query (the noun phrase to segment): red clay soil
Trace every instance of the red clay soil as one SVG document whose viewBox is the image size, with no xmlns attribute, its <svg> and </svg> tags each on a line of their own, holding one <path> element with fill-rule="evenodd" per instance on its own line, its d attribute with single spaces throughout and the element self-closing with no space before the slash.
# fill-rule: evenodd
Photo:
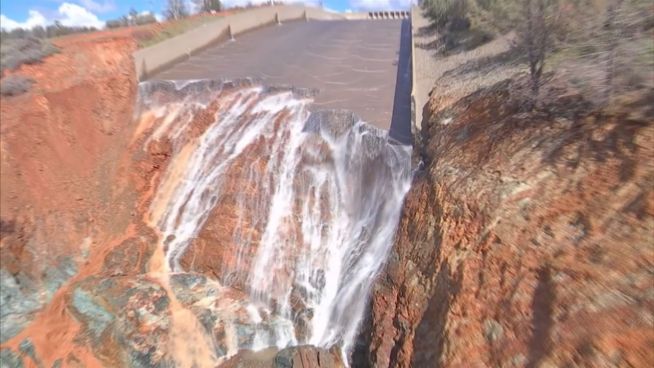
<svg viewBox="0 0 654 368">
<path fill-rule="evenodd" d="M 137 46 L 132 37 L 121 32 L 78 35 L 54 41 L 62 50 L 39 64 L 23 66 L 14 73 L 28 76 L 36 81 L 30 92 L 16 97 L 0 99 L 2 121 L 0 133 L 1 160 L 0 201 L 2 267 L 14 275 L 40 282 L 47 269 L 56 266 L 61 256 L 71 257 L 78 264 L 80 277 L 98 272 L 102 262 L 96 260 L 115 244 L 135 233 L 134 226 L 129 227 L 136 193 L 126 184 L 127 177 L 120 171 L 133 130 L 131 126 L 136 87 L 131 54 Z M 98 361 L 87 351 L 71 344 L 78 328 L 76 321 L 65 310 L 66 290 L 65 286 L 54 295 L 51 302 L 24 331 L 1 345 L 15 350 L 24 337 L 29 336 L 43 362 L 49 367 L 62 350 L 72 351 L 81 366 L 99 366 Z M 28 367 L 37 364 L 30 360 L 24 360 Z"/>
</svg>

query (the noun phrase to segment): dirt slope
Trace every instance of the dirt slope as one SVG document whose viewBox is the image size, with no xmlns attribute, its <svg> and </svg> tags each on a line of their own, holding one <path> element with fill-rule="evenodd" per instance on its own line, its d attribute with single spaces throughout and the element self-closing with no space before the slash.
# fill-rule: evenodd
<svg viewBox="0 0 654 368">
<path fill-rule="evenodd" d="M 386 270 L 380 277 L 373 299 L 371 320 L 365 335 L 370 345 L 362 364 L 380 367 L 566 367 L 577 366 L 610 367 L 646 367 L 654 358 L 651 347 L 654 341 L 652 284 L 654 265 L 654 115 L 651 92 L 627 96 L 611 110 L 593 107 L 560 80 L 551 82 L 541 113 L 523 109 L 524 77 L 486 87 L 455 102 L 447 96 L 448 89 L 435 89 L 425 112 L 422 154 L 424 169 L 418 173 L 407 199 L 393 253 Z"/>
<path fill-rule="evenodd" d="M 22 342 L 15 335 L 28 326 L 39 310 L 51 300 L 61 286 L 82 268 L 92 262 L 93 256 L 102 245 L 125 233 L 132 209 L 134 194 L 125 183 L 119 170 L 131 133 L 132 108 L 136 90 L 131 54 L 136 45 L 131 36 L 114 33 L 68 37 L 55 42 L 62 50 L 39 64 L 22 67 L 14 73 L 28 76 L 36 81 L 31 91 L 22 96 L 0 99 L 2 120 L 0 134 L 1 163 L 0 195 L 2 282 L 4 301 L 3 310 L 11 309 L 11 313 L 2 315 L 2 348 L 16 346 Z M 48 329 L 32 333 L 39 341 L 53 346 L 51 341 L 58 341 L 60 346 L 70 341 L 61 325 L 70 319 L 63 315 L 42 313 L 33 328 L 43 327 L 44 320 L 53 322 Z M 10 303 L 11 298 L 21 298 L 23 303 Z M 57 302 L 49 310 L 57 311 Z"/>
</svg>

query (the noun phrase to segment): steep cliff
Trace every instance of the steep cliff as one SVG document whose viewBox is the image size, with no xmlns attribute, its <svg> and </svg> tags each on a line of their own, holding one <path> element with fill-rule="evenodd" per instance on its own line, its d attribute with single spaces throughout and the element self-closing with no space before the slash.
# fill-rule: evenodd
<svg viewBox="0 0 654 368">
<path fill-rule="evenodd" d="M 363 328 L 369 347 L 362 362 L 376 367 L 593 366 L 645 366 L 654 360 L 653 306 L 654 224 L 654 112 L 651 92 L 627 96 L 610 110 L 595 108 L 576 93 L 567 91 L 564 81 L 554 81 L 542 98 L 544 106 L 534 112 L 523 109 L 523 80 L 518 78 L 483 88 L 451 104 L 444 90 L 435 89 L 424 111 L 422 157 L 425 169 L 417 173 L 405 204 L 392 255 L 374 290 L 369 324 Z"/>
<path fill-rule="evenodd" d="M 5 343 L 28 325 L 38 311 L 50 301 L 63 284 L 77 273 L 101 244 L 124 230 L 130 218 L 132 192 L 119 185 L 120 165 L 131 130 L 132 104 L 136 89 L 130 56 L 136 45 L 131 38 L 98 34 L 86 37 L 72 37 L 55 40 L 61 51 L 43 60 L 42 64 L 24 65 L 14 73 L 31 76 L 35 81 L 30 93 L 1 100 L 0 161 L 0 310 L 0 343 Z"/>
</svg>

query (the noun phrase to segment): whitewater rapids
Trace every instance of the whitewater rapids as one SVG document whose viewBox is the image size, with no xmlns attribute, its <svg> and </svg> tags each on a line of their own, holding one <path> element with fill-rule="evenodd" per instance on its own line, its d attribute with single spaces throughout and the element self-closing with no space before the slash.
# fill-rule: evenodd
<svg viewBox="0 0 654 368">
<path fill-rule="evenodd" d="M 249 81 L 233 82 L 196 81 L 192 82 L 142 82 L 139 87 L 138 115 L 149 117 L 150 126 L 138 127 L 150 135 L 143 148 L 157 141 L 167 141 L 172 147 L 172 153 L 149 209 L 149 222 L 160 234 L 168 273 L 188 271 L 180 262 L 223 197 L 225 181 L 239 162 L 239 181 L 257 191 L 242 191 L 237 195 L 236 224 L 232 230 L 233 244 L 210 244 L 214 247 L 230 246 L 236 249 L 235 262 L 221 264 L 216 288 L 241 287 L 244 296 L 238 303 L 247 316 L 229 316 L 235 309 L 217 308 L 218 317 L 228 325 L 238 320 L 239 328 L 227 328 L 234 335 L 221 342 L 212 337 L 214 345 L 226 345 L 228 349 L 216 349 L 216 356 L 228 356 L 242 349 L 256 350 L 305 344 L 328 348 L 338 346 L 346 358 L 354 345 L 374 278 L 386 260 L 392 245 L 404 198 L 411 183 L 411 147 L 390 142 L 386 132 L 360 121 L 347 111 L 313 111 L 310 93 L 291 89 L 265 87 Z M 261 165 L 242 165 L 253 158 L 244 157 L 255 144 L 263 152 Z M 230 276 L 244 274 L 240 283 L 232 282 Z M 257 237 L 245 227 L 258 227 Z"/>
</svg>

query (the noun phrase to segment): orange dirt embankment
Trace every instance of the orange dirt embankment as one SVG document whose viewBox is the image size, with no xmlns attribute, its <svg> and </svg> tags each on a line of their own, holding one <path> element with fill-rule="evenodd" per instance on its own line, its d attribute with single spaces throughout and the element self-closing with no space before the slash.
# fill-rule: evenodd
<svg viewBox="0 0 654 368">
<path fill-rule="evenodd" d="M 36 65 L 23 66 L 17 73 L 27 75 L 37 81 L 29 93 L 16 97 L 2 99 L 1 153 L 2 184 L 0 216 L 8 228 L 3 233 L 3 244 L 20 228 L 51 228 L 44 232 L 43 251 L 49 254 L 79 250 L 84 238 L 91 237 L 91 244 L 99 242 L 101 235 L 93 233 L 98 227 L 98 222 L 114 223 L 115 227 L 124 227 L 111 212 L 126 212 L 115 199 L 114 183 L 110 179 L 115 177 L 131 128 L 132 110 L 136 89 L 130 57 L 135 45 L 129 37 L 87 37 L 60 41 L 61 51 Z M 29 270 L 37 266 L 21 265 L 20 269 Z M 8 267 L 8 260 L 3 252 L 3 266 Z"/>
<path fill-rule="evenodd" d="M 14 73 L 28 76 L 36 81 L 30 92 L 16 97 L 1 99 L 2 122 L 0 134 L 1 166 L 0 216 L 2 221 L 0 248 L 3 270 L 21 282 L 24 294 L 39 300 L 42 306 L 26 317 L 25 325 L 1 346 L 19 352 L 21 342 L 29 338 L 41 363 L 50 367 L 57 358 L 69 356 L 64 365 L 98 366 L 99 362 L 88 349 L 73 344 L 80 326 L 66 308 L 70 298 L 69 285 L 90 275 L 113 272 L 103 267 L 105 257 L 117 246 L 123 246 L 135 259 L 126 259 L 118 273 L 130 272 L 130 267 L 148 258 L 157 237 L 142 222 L 141 210 L 147 203 L 152 179 L 167 157 L 166 152 L 148 152 L 139 159 L 131 148 L 135 126 L 133 122 L 134 106 L 137 88 L 131 56 L 136 47 L 136 42 L 129 31 L 77 35 L 55 40 L 60 52 L 35 65 L 23 66 Z M 53 287 L 51 275 L 61 269 L 63 262 L 73 268 L 65 279 L 58 278 Z M 38 364 L 33 360 L 24 359 L 26 366 Z"/>
<path fill-rule="evenodd" d="M 371 321 L 367 331 L 370 345 L 365 362 L 376 367 L 572 367 L 647 367 L 653 360 L 654 327 L 652 329 L 654 244 L 654 114 L 651 90 L 621 97 L 611 108 L 593 106 L 559 80 L 552 82 L 548 91 L 541 93 L 544 110 L 531 111 L 524 108 L 524 79 L 514 78 L 473 93 L 457 101 L 435 88 L 425 112 L 422 129 L 424 170 L 419 172 L 407 197 L 389 267 L 380 276 L 373 296 Z"/>
</svg>

